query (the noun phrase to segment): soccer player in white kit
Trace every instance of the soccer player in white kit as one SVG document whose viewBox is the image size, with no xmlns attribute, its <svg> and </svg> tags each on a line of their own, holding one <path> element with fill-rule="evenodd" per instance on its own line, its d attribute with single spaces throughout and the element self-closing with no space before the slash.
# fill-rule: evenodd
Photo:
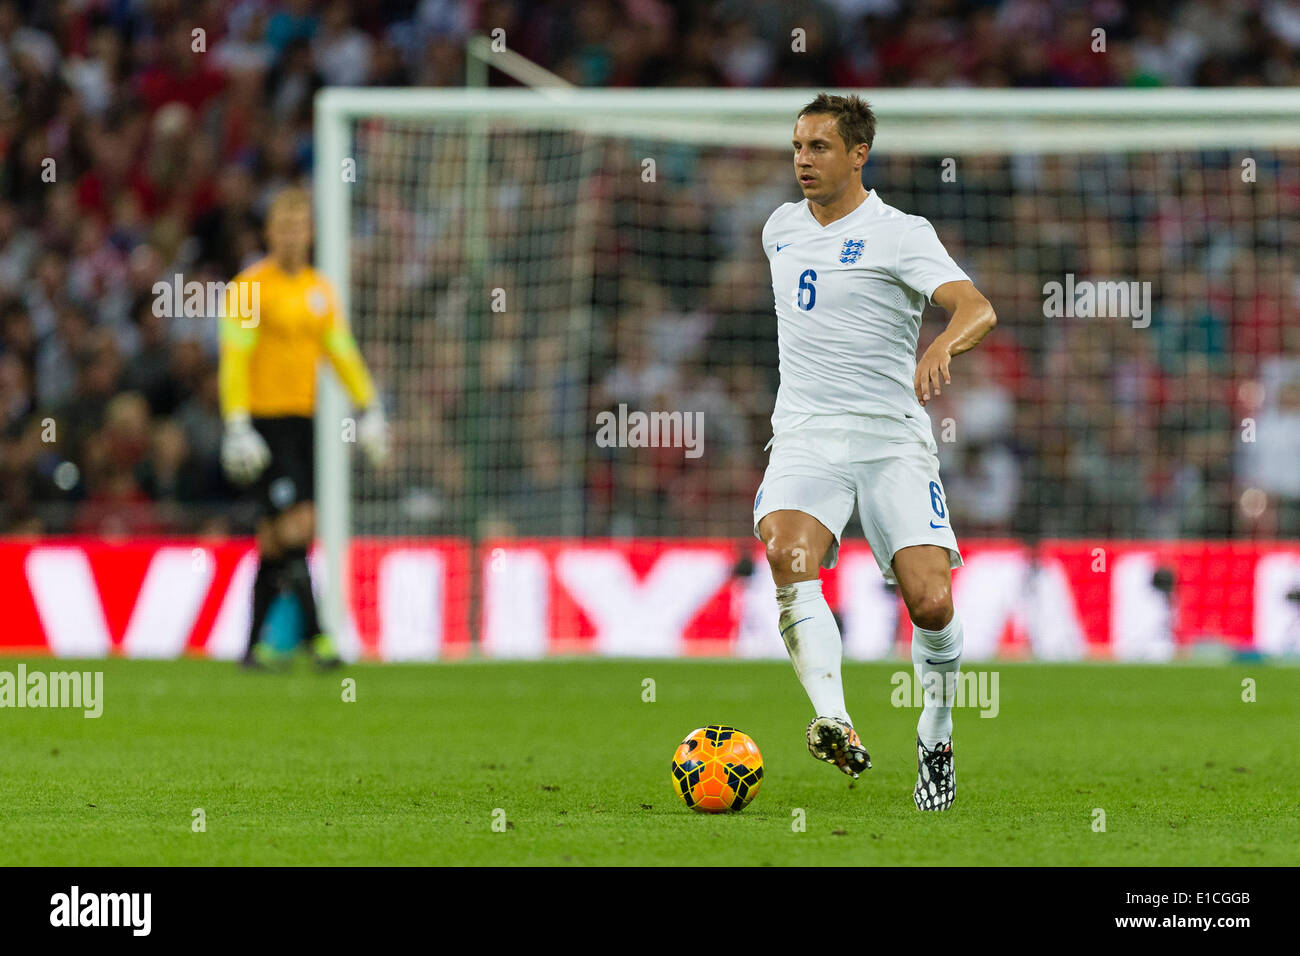
<svg viewBox="0 0 1300 956">
<path fill-rule="evenodd" d="M 854 777 L 872 765 L 845 706 L 841 675 L 842 646 L 838 626 L 822 593 L 819 568 L 835 566 L 842 530 L 856 504 L 868 542 L 886 581 L 897 584 L 913 624 L 912 659 L 926 695 L 917 730 L 918 776 L 913 799 L 920 810 L 946 810 L 955 798 L 951 709 L 964 638 L 951 598 L 951 568 L 962 564 L 938 470 L 937 448 L 924 405 L 950 381 L 950 359 L 974 347 L 997 322 L 991 305 L 946 252 L 928 220 L 898 211 L 862 185 L 862 171 L 874 138 L 875 117 L 863 99 L 822 94 L 800 111 L 793 131 L 794 168 L 805 200 L 780 206 L 768 219 L 761 238 L 770 263 L 778 326 L 780 384 L 775 404 L 770 460 L 754 503 L 754 534 L 763 541 L 777 589 L 780 632 L 816 714 L 806 733 L 811 753 Z M 921 314 L 928 300 L 951 313 L 949 325 L 916 360 Z"/>
</svg>

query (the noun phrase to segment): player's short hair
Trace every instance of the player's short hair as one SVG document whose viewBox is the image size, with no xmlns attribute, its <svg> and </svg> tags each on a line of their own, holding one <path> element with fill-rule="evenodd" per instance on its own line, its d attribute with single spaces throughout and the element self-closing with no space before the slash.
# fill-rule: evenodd
<svg viewBox="0 0 1300 956">
<path fill-rule="evenodd" d="M 836 118 L 838 131 L 846 146 L 847 150 L 864 143 L 871 149 L 876 127 L 876 120 L 868 102 L 858 95 L 841 96 L 822 92 L 799 111 L 797 119 L 809 114 L 826 114 Z"/>
<path fill-rule="evenodd" d="M 269 204 L 267 215 L 268 220 L 283 211 L 296 211 L 303 208 L 310 213 L 312 206 L 311 194 L 305 189 L 300 187 L 286 187 L 277 192 Z"/>
</svg>

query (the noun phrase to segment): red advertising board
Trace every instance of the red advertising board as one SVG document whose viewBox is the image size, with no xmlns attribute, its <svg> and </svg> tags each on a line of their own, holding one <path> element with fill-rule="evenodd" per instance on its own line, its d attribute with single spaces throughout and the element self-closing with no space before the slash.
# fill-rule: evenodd
<svg viewBox="0 0 1300 956">
<path fill-rule="evenodd" d="M 361 538 L 351 544 L 349 620 L 337 636 L 346 656 L 388 660 L 428 660 L 474 653 L 500 658 L 530 658 L 573 653 L 622 656 L 783 656 L 771 579 L 759 543 L 712 539 L 628 540 L 513 539 L 482 542 L 476 549 L 465 540 Z M 1162 661 L 1202 642 L 1271 655 L 1300 654 L 1300 544 L 1268 542 L 1044 541 L 1035 551 L 1012 541 L 968 540 L 962 543 L 966 565 L 953 573 L 954 600 L 964 622 L 966 657 L 1103 658 Z M 90 656 L 174 657 L 186 654 L 233 658 L 244 650 L 255 557 L 249 541 L 154 539 L 122 543 L 88 539 L 8 539 L 0 542 L 0 652 Z M 903 654 L 910 631 L 900 599 L 888 589 L 866 544 L 845 541 L 837 567 L 823 572 L 825 594 L 840 618 L 847 657 L 873 660 Z M 323 570 L 317 553 L 312 564 L 318 583 Z"/>
<path fill-rule="evenodd" d="M 251 540 L 152 539 L 125 542 L 64 538 L 0 541 L 0 601 L 6 609 L 0 631 L 0 653 L 43 652 L 66 656 L 176 657 L 185 654 L 237 658 L 245 648 L 256 558 Z M 386 659 L 425 659 L 463 654 L 469 649 L 468 598 L 470 548 L 456 539 L 357 539 L 352 543 L 350 618 L 338 639 L 346 656 Z M 318 584 L 325 578 L 320 552 L 312 555 L 313 575 Z"/>
</svg>

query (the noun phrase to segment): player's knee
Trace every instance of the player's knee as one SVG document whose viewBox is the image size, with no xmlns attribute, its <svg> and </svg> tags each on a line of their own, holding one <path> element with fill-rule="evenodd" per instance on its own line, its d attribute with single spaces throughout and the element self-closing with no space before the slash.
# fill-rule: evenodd
<svg viewBox="0 0 1300 956">
<path fill-rule="evenodd" d="M 927 630 L 942 630 L 953 617 L 953 606 L 950 589 L 945 583 L 922 588 L 917 594 L 909 596 L 906 601 L 911 620 L 916 625 Z"/>
<path fill-rule="evenodd" d="M 770 538 L 766 543 L 766 556 L 775 580 L 779 583 L 789 580 L 797 580 L 801 577 L 816 576 L 823 556 L 816 552 L 808 541 L 800 537 L 786 537 L 777 535 Z"/>
<path fill-rule="evenodd" d="M 277 537 L 281 549 L 297 549 L 309 546 L 314 537 L 314 511 L 309 504 L 304 503 L 291 509 L 280 516 L 277 520 Z"/>
</svg>

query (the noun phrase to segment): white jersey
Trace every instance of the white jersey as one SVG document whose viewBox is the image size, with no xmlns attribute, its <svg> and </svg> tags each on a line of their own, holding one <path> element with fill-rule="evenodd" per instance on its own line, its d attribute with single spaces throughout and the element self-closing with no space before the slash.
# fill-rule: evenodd
<svg viewBox="0 0 1300 956">
<path fill-rule="evenodd" d="M 913 384 L 922 311 L 934 290 L 944 283 L 969 279 L 944 249 L 930 223 L 923 217 L 908 215 L 885 204 L 873 189 L 854 211 L 825 227 L 815 220 L 806 200 L 782 205 L 769 218 L 762 232 L 763 247 L 770 261 L 778 329 L 780 384 L 772 418 L 773 433 L 809 425 L 850 426 L 866 415 L 909 420 L 922 426 L 927 440 L 932 441 L 928 416 L 915 396 Z"/>
</svg>

